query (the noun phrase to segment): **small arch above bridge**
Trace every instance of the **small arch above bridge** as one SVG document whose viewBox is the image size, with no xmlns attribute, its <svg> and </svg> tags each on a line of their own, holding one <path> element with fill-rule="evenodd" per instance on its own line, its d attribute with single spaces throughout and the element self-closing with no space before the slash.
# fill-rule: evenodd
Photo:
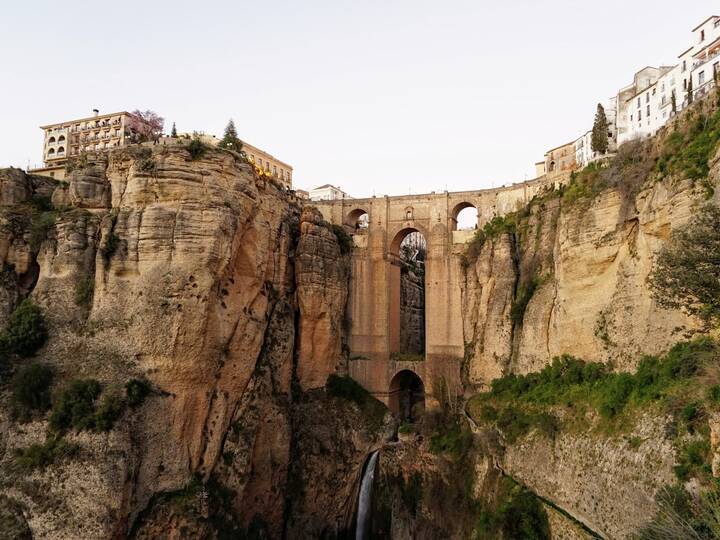
<svg viewBox="0 0 720 540">
<path fill-rule="evenodd" d="M 451 212 L 450 221 L 450 226 L 451 230 L 461 230 L 477 228 L 479 215 L 477 207 L 473 204 L 467 201 L 463 201 L 455 205 Z"/>
<path fill-rule="evenodd" d="M 369 213 L 365 209 L 361 208 L 357 208 L 348 213 L 344 221 L 344 225 L 351 227 L 354 230 L 363 229 L 367 229 L 369 225 Z"/>
</svg>

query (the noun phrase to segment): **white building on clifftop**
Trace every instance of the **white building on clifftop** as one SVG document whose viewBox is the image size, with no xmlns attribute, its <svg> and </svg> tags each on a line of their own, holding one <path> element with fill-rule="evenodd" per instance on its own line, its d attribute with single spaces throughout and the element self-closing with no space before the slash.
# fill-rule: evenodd
<svg viewBox="0 0 720 540">
<path fill-rule="evenodd" d="M 720 16 L 711 16 L 693 29 L 693 44 L 678 56 L 678 64 L 671 66 L 647 67 L 635 74 L 632 84 L 620 90 L 615 99 L 617 107 L 617 140 L 618 144 L 634 139 L 653 135 L 675 115 L 690 104 L 690 87 L 693 99 L 705 96 L 715 84 L 715 75 L 720 68 Z"/>
</svg>

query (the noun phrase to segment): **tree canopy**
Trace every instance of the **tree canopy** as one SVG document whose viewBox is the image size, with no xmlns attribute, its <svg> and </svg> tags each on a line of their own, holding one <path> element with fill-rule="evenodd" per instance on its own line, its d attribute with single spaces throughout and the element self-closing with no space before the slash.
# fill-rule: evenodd
<svg viewBox="0 0 720 540">
<path fill-rule="evenodd" d="M 152 110 L 141 111 L 136 109 L 130 115 L 128 122 L 128 126 L 131 133 L 131 137 L 134 142 L 138 142 L 157 141 L 162 134 L 165 120 Z"/>
<path fill-rule="evenodd" d="M 234 122 L 232 119 L 230 119 L 225 129 L 224 135 L 219 145 L 220 147 L 238 152 L 242 152 L 242 141 L 238 137 Z"/>
<path fill-rule="evenodd" d="M 676 309 L 680 308 L 709 322 L 720 322 L 720 208 L 713 204 L 707 204 L 698 211 L 688 224 L 673 233 L 670 240 L 661 250 L 649 279 L 653 292 L 653 296 L 661 306 Z"/>
<path fill-rule="evenodd" d="M 595 152 L 603 154 L 607 153 L 608 149 L 608 124 L 606 115 L 602 105 L 598 104 L 593 126 L 591 140 L 591 149 Z"/>
</svg>

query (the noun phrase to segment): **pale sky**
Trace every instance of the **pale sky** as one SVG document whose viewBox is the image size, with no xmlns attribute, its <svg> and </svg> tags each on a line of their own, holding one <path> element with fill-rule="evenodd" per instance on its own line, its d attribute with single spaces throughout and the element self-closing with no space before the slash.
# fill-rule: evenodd
<svg viewBox="0 0 720 540">
<path fill-rule="evenodd" d="M 647 65 L 676 64 L 677 56 L 692 44 L 691 29 L 720 9 L 716 1 L 620 0 L 585 2 L 576 0 L 436 1 L 223 1 L 5 1 L 0 17 L 0 166 L 40 165 L 43 137 L 39 125 L 88 116 L 94 107 L 103 113 L 151 108 L 165 118 L 167 132 L 174 120 L 179 131 L 200 131 L 221 135 L 228 118 L 234 118 L 240 137 L 294 166 L 294 185 L 305 189 L 332 182 L 355 197 L 479 189 L 532 178 L 545 150 L 572 140 L 591 127 L 596 105 L 630 82 L 635 71 Z"/>
</svg>

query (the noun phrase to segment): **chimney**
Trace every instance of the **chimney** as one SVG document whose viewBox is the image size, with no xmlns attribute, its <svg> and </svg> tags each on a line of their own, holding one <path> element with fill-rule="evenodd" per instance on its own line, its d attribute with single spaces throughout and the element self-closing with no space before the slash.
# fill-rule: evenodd
<svg viewBox="0 0 720 540">
<path fill-rule="evenodd" d="M 91 110 L 93 111 L 93 116 L 97 117 L 99 113 L 99 111 L 100 110 L 96 109 Z"/>
</svg>

